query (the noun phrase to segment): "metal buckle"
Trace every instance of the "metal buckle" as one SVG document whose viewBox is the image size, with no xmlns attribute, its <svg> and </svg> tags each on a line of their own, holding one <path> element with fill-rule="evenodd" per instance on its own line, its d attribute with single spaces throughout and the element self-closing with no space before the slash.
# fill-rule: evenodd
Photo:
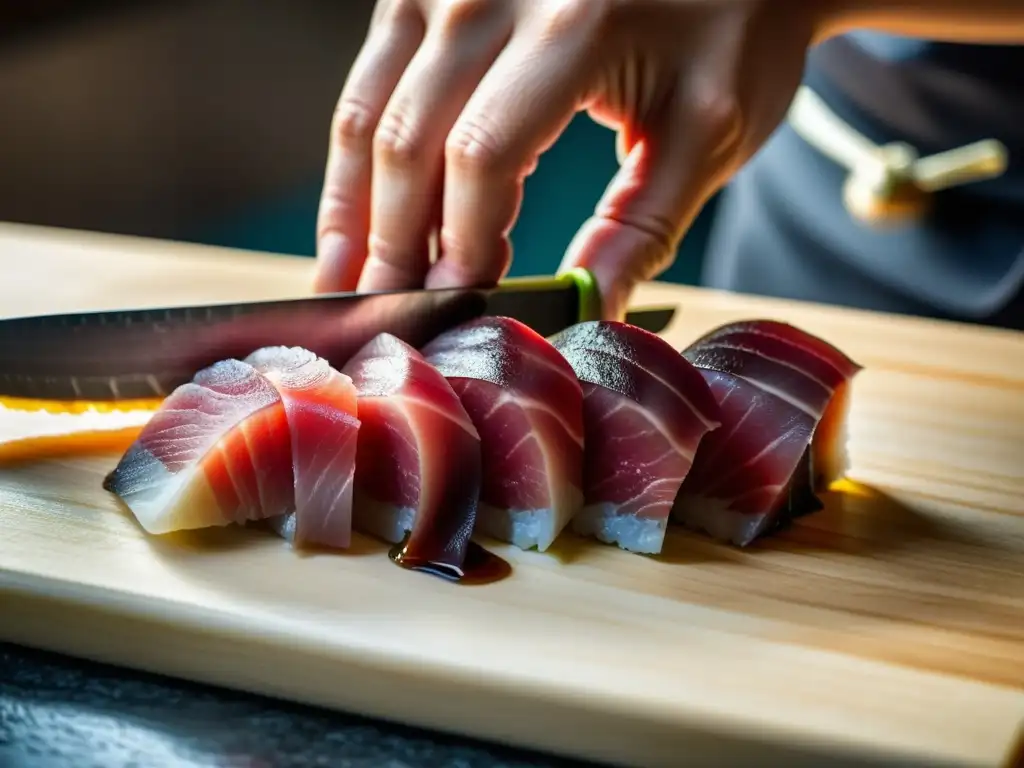
<svg viewBox="0 0 1024 768">
<path fill-rule="evenodd" d="M 843 202 L 848 212 L 859 221 L 874 227 L 889 226 L 919 219 L 929 210 L 934 193 L 951 187 L 997 177 L 1006 172 L 1009 151 L 999 140 L 987 139 L 922 158 L 911 145 L 898 141 L 879 147 L 842 120 L 809 87 L 801 85 L 787 115 L 791 126 L 804 140 L 848 171 L 843 188 Z"/>
</svg>

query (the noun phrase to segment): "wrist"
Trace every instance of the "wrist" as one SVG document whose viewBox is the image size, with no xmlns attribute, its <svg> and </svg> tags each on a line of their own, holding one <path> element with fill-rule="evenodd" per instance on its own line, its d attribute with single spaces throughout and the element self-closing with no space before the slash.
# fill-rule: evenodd
<svg viewBox="0 0 1024 768">
<path fill-rule="evenodd" d="M 864 26 L 879 4 L 879 0 L 818 0 L 814 5 L 813 9 L 816 38 L 822 39 L 846 33 L 858 27 Z"/>
<path fill-rule="evenodd" d="M 813 43 L 817 43 L 829 38 L 849 31 L 856 26 L 862 26 L 867 6 L 874 4 L 874 0 L 814 0 L 810 3 L 805 0 L 787 0 L 788 4 L 787 10 L 806 19 L 810 24 L 813 31 Z"/>
<path fill-rule="evenodd" d="M 1024 2 L 1020 0 L 932 0 L 928 4 L 910 0 L 823 0 L 815 4 L 817 40 L 860 29 L 870 28 L 877 31 L 906 36 L 923 37 L 952 42 L 1019 44 L 1024 40 Z"/>
</svg>

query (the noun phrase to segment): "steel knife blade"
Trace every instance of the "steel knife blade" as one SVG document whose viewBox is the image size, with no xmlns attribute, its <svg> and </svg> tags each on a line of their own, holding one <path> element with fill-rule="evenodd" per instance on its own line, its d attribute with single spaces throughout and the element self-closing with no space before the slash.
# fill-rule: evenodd
<svg viewBox="0 0 1024 768">
<path fill-rule="evenodd" d="M 595 314 L 595 297 L 585 276 L 510 279 L 491 289 L 455 289 L 396 291 L 369 294 L 339 293 L 280 300 L 84 312 L 0 319 L 0 397 L 68 401 L 112 401 L 161 398 L 192 378 L 198 370 L 225 358 L 243 358 L 261 346 L 303 346 L 339 366 L 379 332 L 389 332 L 418 348 L 446 329 L 482 315 L 507 316 L 520 320 L 546 337 Z M 625 320 L 655 333 L 665 328 L 674 316 L 673 307 L 633 310 Z"/>
</svg>

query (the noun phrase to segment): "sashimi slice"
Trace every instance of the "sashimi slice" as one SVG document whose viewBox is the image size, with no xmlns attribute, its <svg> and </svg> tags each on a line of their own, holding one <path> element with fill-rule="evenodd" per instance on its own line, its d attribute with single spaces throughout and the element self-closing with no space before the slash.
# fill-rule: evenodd
<svg viewBox="0 0 1024 768">
<path fill-rule="evenodd" d="M 326 360 L 303 348 L 278 346 L 259 349 L 244 360 L 275 385 L 282 399 L 290 431 L 291 458 L 294 476 L 294 512 L 269 520 L 276 531 L 298 547 L 313 545 L 346 549 L 351 543 L 353 488 L 359 423 L 355 387 L 350 378 L 332 368 Z"/>
<path fill-rule="evenodd" d="M 450 384 L 417 350 L 391 334 L 380 334 L 355 354 L 341 371 L 353 380 L 358 396 L 359 428 L 357 450 L 353 526 L 357 530 L 396 544 L 406 541 L 398 561 L 405 566 L 457 579 L 462 577 L 467 548 L 474 527 L 481 481 L 480 436 Z"/>
<path fill-rule="evenodd" d="M 594 321 L 577 324 L 553 337 L 552 343 L 574 370 L 583 387 L 585 439 L 584 507 L 571 523 L 576 532 L 636 553 L 660 553 L 672 504 L 705 434 L 719 426 L 718 406 L 699 372 L 659 336 L 634 326 L 615 321 Z"/>
<path fill-rule="evenodd" d="M 245 362 L 229 359 L 199 371 L 191 382 L 177 387 L 155 412 L 104 483 L 104 488 L 120 497 L 148 533 L 156 534 L 258 520 L 287 513 L 293 508 L 294 494 L 289 432 L 284 405 L 274 385 Z"/>
<path fill-rule="evenodd" d="M 791 325 L 770 320 L 752 320 L 725 325 L 700 338 L 684 351 L 682 355 L 696 366 L 707 381 L 721 409 L 723 426 L 703 441 L 673 511 L 673 518 L 690 527 L 743 547 L 796 516 L 817 510 L 822 504 L 816 495 L 842 476 L 847 468 L 846 433 L 850 384 L 861 367 L 829 343 Z"/>
<path fill-rule="evenodd" d="M 582 506 L 582 476 L 584 439 L 582 389 L 573 369 L 546 339 L 520 321 L 504 317 L 482 317 L 442 334 L 422 349 L 423 356 L 449 381 L 481 437 L 482 482 L 475 530 L 524 549 L 546 550 Z"/>
</svg>

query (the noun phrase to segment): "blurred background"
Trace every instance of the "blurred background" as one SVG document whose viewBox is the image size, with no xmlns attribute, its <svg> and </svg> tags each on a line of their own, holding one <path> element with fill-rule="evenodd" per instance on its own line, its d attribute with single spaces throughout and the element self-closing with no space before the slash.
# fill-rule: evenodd
<svg viewBox="0 0 1024 768">
<path fill-rule="evenodd" d="M 366 30 L 373 0 L 33 0 L 0 3 L 0 220 L 112 232 L 310 256 L 315 252 L 315 221 L 333 107 Z M 616 169 L 614 134 L 580 115 L 527 181 L 526 201 L 513 235 L 514 274 L 552 273 L 574 232 L 590 212 Z M 695 283 L 715 200 L 711 200 L 682 245 L 678 260 L 662 279 Z"/>
</svg>

